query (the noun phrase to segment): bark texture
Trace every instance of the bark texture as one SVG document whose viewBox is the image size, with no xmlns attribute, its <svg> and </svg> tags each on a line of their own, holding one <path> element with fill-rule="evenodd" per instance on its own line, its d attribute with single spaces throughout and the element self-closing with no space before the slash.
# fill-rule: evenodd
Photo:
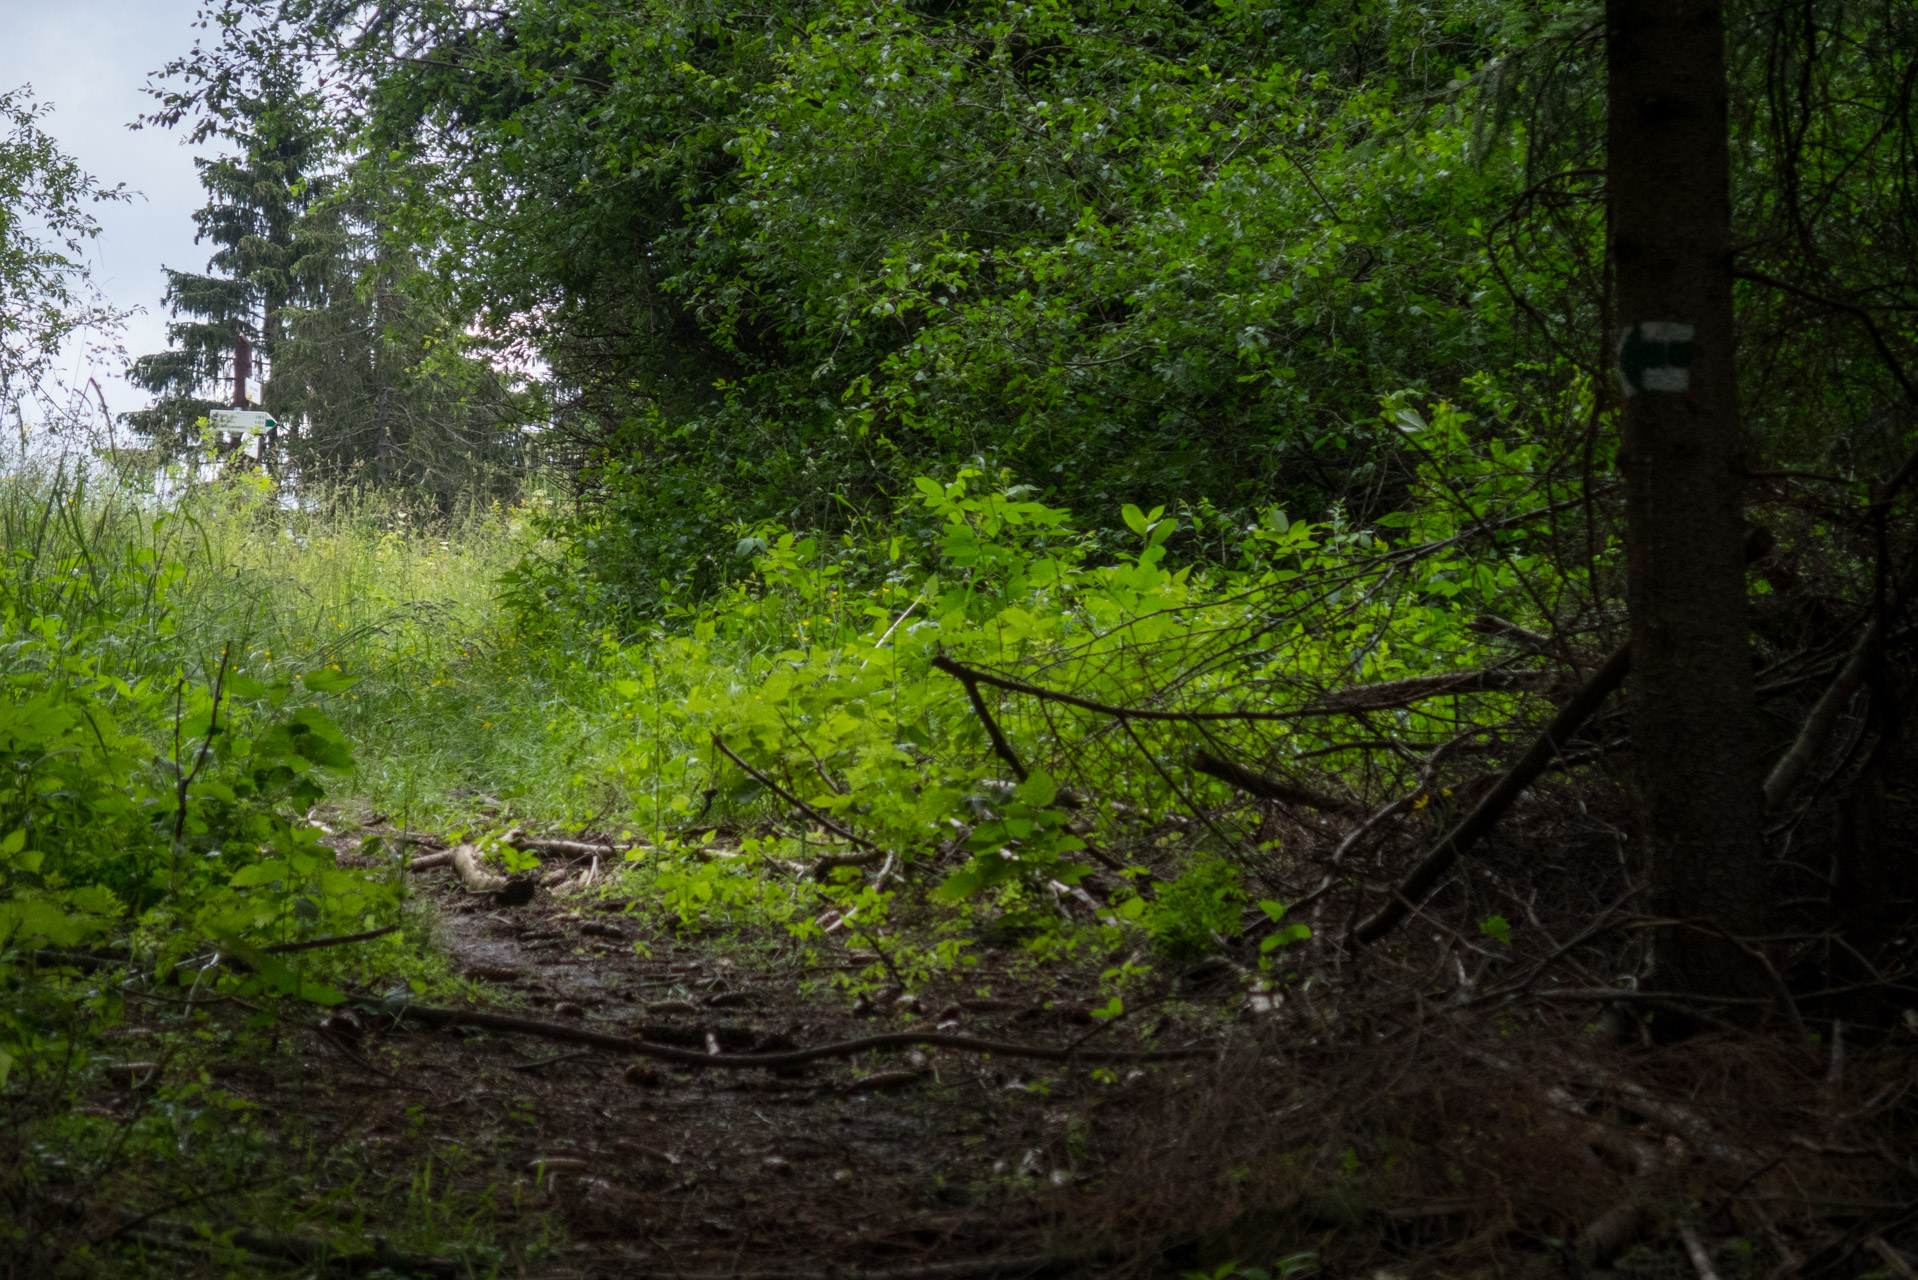
<svg viewBox="0 0 1918 1280">
<path fill-rule="evenodd" d="M 1703 993 L 1740 994 L 1764 989 L 1750 956 L 1720 935 L 1760 933 L 1765 915 L 1761 777 L 1742 543 L 1743 446 L 1735 388 L 1725 38 L 1722 5 L 1711 0 L 1608 0 L 1609 190 L 1619 386 L 1623 402 L 1622 463 L 1627 485 L 1628 596 L 1633 657 L 1630 702 L 1651 876 L 1661 914 L 1696 922 L 1662 931 L 1658 964 L 1660 986 Z"/>
</svg>

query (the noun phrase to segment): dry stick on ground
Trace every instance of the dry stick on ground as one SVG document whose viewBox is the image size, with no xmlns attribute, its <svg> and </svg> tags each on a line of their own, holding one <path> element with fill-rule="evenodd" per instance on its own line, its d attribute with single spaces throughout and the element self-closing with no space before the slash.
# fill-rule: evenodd
<svg viewBox="0 0 1918 1280">
<path fill-rule="evenodd" d="M 1695 1228 L 1689 1224 L 1679 1226 L 1678 1233 L 1690 1260 L 1700 1280 L 1719 1280 L 1709 1252 L 1701 1240 Z"/>
<path fill-rule="evenodd" d="M 1617 648 L 1584 686 L 1567 701 L 1522 756 L 1497 781 L 1485 795 L 1394 889 L 1391 898 L 1352 929 L 1351 941 L 1366 945 L 1385 935 L 1403 921 L 1413 905 L 1421 901 L 1458 860 L 1488 834 L 1510 806 L 1553 762 L 1569 739 L 1624 681 L 1630 670 L 1630 649 L 1628 643 Z"/>
<path fill-rule="evenodd" d="M 513 833 L 507 836 L 504 842 L 524 851 L 548 856 L 582 858 L 621 853 L 648 847 L 634 842 L 591 842 L 560 838 L 539 837 Z"/>
<path fill-rule="evenodd" d="M 804 1049 L 762 1054 L 711 1054 L 593 1031 L 585 1028 L 477 1011 L 409 1005 L 400 1016 L 436 1026 L 468 1025 L 507 1033 L 525 1034 L 698 1068 L 789 1068 L 827 1059 L 850 1057 L 869 1052 L 929 1047 L 1048 1061 L 1144 1062 L 1195 1059 L 1216 1055 L 1217 1047 L 1132 1051 L 1037 1046 L 936 1032 L 886 1033 Z"/>
<path fill-rule="evenodd" d="M 139 1233 L 133 1236 L 146 1243 L 182 1250 L 238 1248 L 255 1256 L 306 1264 L 319 1263 L 323 1269 L 370 1270 L 383 1267 L 414 1275 L 451 1276 L 459 1273 L 459 1264 L 452 1258 L 402 1253 L 392 1250 L 382 1238 L 375 1237 L 372 1251 L 335 1251 L 325 1241 L 270 1234 L 243 1227 L 224 1233 L 231 1244 L 225 1245 L 202 1236 L 197 1225 L 186 1221 L 161 1218 L 153 1220 L 153 1225 L 175 1233 L 172 1237 Z"/>
<path fill-rule="evenodd" d="M 814 863 L 810 873 L 816 878 L 822 878 L 836 867 L 869 865 L 883 859 L 886 851 L 865 840 L 797 797 L 770 777 L 754 768 L 728 747 L 719 734 L 713 733 L 712 742 L 717 748 L 750 776 L 818 822 L 825 829 L 847 840 L 865 851 L 859 854 L 826 856 Z"/>
<path fill-rule="evenodd" d="M 604 842 L 600 843 L 557 838 L 535 837 L 515 834 L 507 837 L 504 842 L 519 850 L 548 856 L 581 858 L 621 853 L 649 847 L 639 843 Z M 421 871 L 455 862 L 455 851 L 441 851 L 414 858 L 407 864 L 410 870 Z M 409 840 L 416 842 L 438 838 L 409 836 Z"/>
<path fill-rule="evenodd" d="M 1088 1261 L 1087 1255 L 1052 1254 L 976 1259 L 864 1271 L 837 1268 L 827 1271 L 770 1271 L 707 1273 L 672 1272 L 676 1280 L 977 1280 L 997 1276 L 1028 1276 Z"/>
<path fill-rule="evenodd" d="M 1918 1272 L 1904 1256 L 1888 1244 L 1882 1237 L 1875 1236 L 1865 1240 L 1865 1246 L 1873 1252 L 1897 1275 L 1905 1280 L 1918 1280 Z"/>
</svg>

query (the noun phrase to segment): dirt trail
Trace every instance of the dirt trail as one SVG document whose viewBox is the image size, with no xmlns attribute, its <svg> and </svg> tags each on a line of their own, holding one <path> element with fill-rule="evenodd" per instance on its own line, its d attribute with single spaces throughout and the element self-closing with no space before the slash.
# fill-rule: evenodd
<svg viewBox="0 0 1918 1280">
<path fill-rule="evenodd" d="M 1063 1203 L 1093 1182 L 1117 1132 L 1109 1121 L 1176 1076 L 1176 1069 L 1106 1073 L 936 1051 L 822 1062 L 800 1072 L 683 1069 L 554 1042 L 457 1026 L 431 1030 L 363 1012 L 345 1028 L 313 1032 L 333 1050 L 324 1069 L 343 1141 L 364 1141 L 387 1176 L 452 1151 L 451 1176 L 476 1187 L 491 1180 L 502 1215 L 530 1230 L 542 1213 L 565 1226 L 565 1263 L 537 1273 L 551 1278 L 780 1273 L 1022 1276 L 1063 1270 L 1020 1261 L 1058 1254 L 1054 1226 Z M 504 908 L 462 891 L 448 870 L 416 875 L 419 899 L 437 913 L 453 967 L 497 995 L 484 1008 L 705 1051 L 760 1052 L 848 1039 L 880 1029 L 947 1029 L 1037 1043 L 1063 1044 L 1086 1031 L 1085 1007 L 1054 986 L 1025 993 L 993 980 L 994 999 L 978 999 L 978 973 L 965 990 L 922 992 L 857 1018 L 843 993 L 802 997 L 799 982 L 818 970 L 745 959 L 674 937 L 631 904 L 583 897 Z"/>
</svg>

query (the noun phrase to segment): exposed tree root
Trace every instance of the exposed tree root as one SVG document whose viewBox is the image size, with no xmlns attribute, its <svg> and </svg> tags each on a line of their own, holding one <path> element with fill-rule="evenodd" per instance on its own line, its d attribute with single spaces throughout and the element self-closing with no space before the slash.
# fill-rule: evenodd
<svg viewBox="0 0 1918 1280">
<path fill-rule="evenodd" d="M 709 1272 L 701 1273 L 671 1272 L 673 1280 L 970 1280 L 975 1277 L 1025 1277 L 1086 1261 L 1079 1255 L 1029 1255 L 1000 1258 L 984 1258 L 878 1270 L 770 1271 Z M 655 1267 L 642 1271 L 609 1273 L 651 1277 L 667 1275 Z"/>
<path fill-rule="evenodd" d="M 790 1068 L 826 1059 L 850 1057 L 869 1052 L 895 1051 L 918 1047 L 939 1048 L 1045 1061 L 1134 1062 L 1188 1060 L 1215 1056 L 1217 1047 L 1197 1047 L 1169 1050 L 1107 1050 L 1078 1046 L 1057 1047 L 1031 1045 L 937 1032 L 886 1033 L 803 1049 L 758 1054 L 706 1053 L 564 1025 L 486 1012 L 408 1005 L 401 1017 L 435 1026 L 467 1025 L 500 1032 L 524 1034 L 698 1068 Z"/>
</svg>

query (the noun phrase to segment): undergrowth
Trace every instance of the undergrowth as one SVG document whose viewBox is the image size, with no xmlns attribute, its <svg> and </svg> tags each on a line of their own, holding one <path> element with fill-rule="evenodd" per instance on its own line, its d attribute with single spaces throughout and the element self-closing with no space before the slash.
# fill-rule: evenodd
<svg viewBox="0 0 1918 1280">
<path fill-rule="evenodd" d="M 1338 1152 L 1396 1140 L 1344 1115 L 1337 1082 L 1380 1068 L 1339 1058 L 1402 1034 L 1405 1010 L 1525 999 L 1544 972 L 1609 925 L 1621 931 L 1581 992 L 1633 981 L 1632 870 L 1616 853 L 1618 724 L 1601 717 L 1561 751 L 1562 797 L 1507 821 L 1542 857 L 1490 850 L 1419 916 L 1432 930 L 1376 950 L 1363 988 L 1341 947 L 1364 901 L 1485 792 L 1492 771 L 1612 643 L 1616 546 L 1600 525 L 1568 556 L 1556 518 L 1577 493 L 1521 436 L 1490 431 L 1460 407 L 1392 399 L 1380 417 L 1424 458 L 1402 513 L 1368 526 L 1271 509 L 1239 526 L 1208 510 L 1122 510 L 1121 543 L 974 466 L 919 483 L 891 517 L 828 539 L 772 525 L 735 530 L 733 584 L 634 630 L 592 604 L 592 579 L 557 540 L 548 496 L 429 512 L 359 495 L 282 500 L 260 476 L 233 475 L 162 502 L 84 470 L 19 467 L 0 482 L 0 655 L 8 682 L 0 789 L 0 965 L 1 1191 L 15 1206 L 17 1256 L 86 1259 L 149 1250 L 218 1270 L 245 1241 L 184 1241 L 205 1188 L 302 1187 L 294 1206 L 328 1206 L 323 1248 L 363 1251 L 386 1236 L 474 1275 L 519 1268 L 554 1243 L 537 1215 L 497 1210 L 515 1182 L 449 1155 L 437 1190 L 360 1187 L 318 1130 L 232 1106 L 210 1070 L 172 1072 L 131 1111 L 89 1115 L 87 1101 L 117 1077 L 224 1046 L 271 1064 L 299 1010 L 348 1002 L 389 1012 L 420 996 L 462 996 L 409 904 L 403 831 L 477 840 L 513 874 L 544 872 L 520 833 L 568 834 L 626 848 L 595 890 L 671 933 L 770 948 L 865 1010 L 986 973 L 1075 974 L 1105 1044 L 1151 1042 L 1193 990 L 1210 990 L 1318 1065 L 1314 1147 L 1248 1182 L 1243 1210 L 1355 1179 Z M 1488 1025 L 1515 1046 L 1561 1022 L 1498 1004 Z M 1441 1165 L 1369 1184 L 1400 1194 L 1458 1177 Z M 322 841 L 342 822 L 368 834 L 350 851 Z M 261 1189 L 288 1231 L 315 1222 Z M 1541 1242 L 1565 1227 L 1561 1205 L 1529 1228 Z M 364 942 L 305 950 L 293 944 L 363 932 Z M 1413 1033 L 1402 1067 L 1441 1051 Z"/>
</svg>

